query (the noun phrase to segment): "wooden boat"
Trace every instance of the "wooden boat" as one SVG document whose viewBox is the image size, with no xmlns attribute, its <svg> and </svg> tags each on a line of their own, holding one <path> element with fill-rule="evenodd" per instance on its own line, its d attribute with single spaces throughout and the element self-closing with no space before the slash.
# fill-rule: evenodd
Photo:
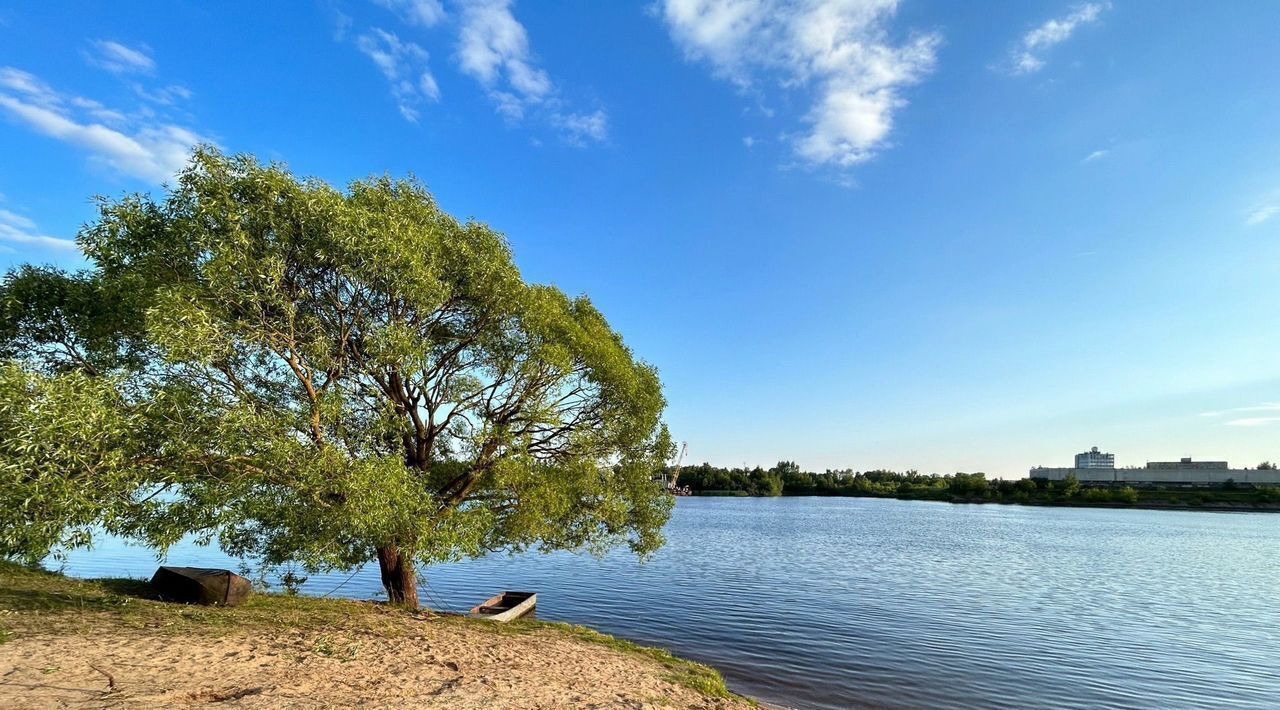
<svg viewBox="0 0 1280 710">
<path fill-rule="evenodd" d="M 505 622 L 520 618 L 535 609 L 537 600 L 536 593 L 530 592 L 523 592 L 505 591 L 472 608 L 469 617 L 501 622 Z"/>
<path fill-rule="evenodd" d="M 151 587 L 162 600 L 197 604 L 234 606 L 244 602 L 251 593 L 251 581 L 228 570 L 220 569 L 160 566 L 151 581 Z"/>
</svg>

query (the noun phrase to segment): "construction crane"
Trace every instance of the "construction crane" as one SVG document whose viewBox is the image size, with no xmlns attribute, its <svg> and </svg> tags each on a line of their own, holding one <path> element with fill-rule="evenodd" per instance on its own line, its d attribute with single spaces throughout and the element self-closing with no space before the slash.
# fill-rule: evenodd
<svg viewBox="0 0 1280 710">
<path fill-rule="evenodd" d="M 682 462 L 687 452 L 687 442 L 682 442 L 681 448 L 667 484 L 667 490 L 676 491 L 678 478 Z"/>
</svg>

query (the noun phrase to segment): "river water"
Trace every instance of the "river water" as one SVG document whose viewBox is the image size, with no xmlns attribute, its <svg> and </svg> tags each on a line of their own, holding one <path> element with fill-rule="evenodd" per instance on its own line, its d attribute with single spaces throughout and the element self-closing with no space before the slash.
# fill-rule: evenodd
<svg viewBox="0 0 1280 710">
<path fill-rule="evenodd" d="M 538 618 L 578 623 L 711 664 L 722 671 L 731 688 L 766 701 L 794 708 L 1061 708 L 1280 708 L 1280 515 L 973 505 L 848 498 L 682 498 L 667 528 L 668 545 L 644 565 L 620 551 L 600 559 L 563 553 L 496 557 L 428 569 L 424 602 L 460 611 L 503 589 L 538 591 Z M 114 541 L 71 555 L 65 571 L 78 576 L 149 576 L 157 563 L 151 552 Z M 312 576 L 303 592 L 341 596 L 373 599 L 381 594 L 376 566 L 357 573 Z M 170 552 L 171 564 L 236 567 L 215 549 L 183 545 Z"/>
</svg>

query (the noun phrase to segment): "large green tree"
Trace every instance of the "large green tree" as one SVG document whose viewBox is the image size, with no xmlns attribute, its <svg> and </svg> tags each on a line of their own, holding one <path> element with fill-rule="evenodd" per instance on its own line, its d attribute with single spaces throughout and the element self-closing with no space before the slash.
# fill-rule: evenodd
<svg viewBox="0 0 1280 710">
<path fill-rule="evenodd" d="M 376 558 L 391 601 L 417 605 L 415 567 L 505 549 L 600 549 L 624 542 L 640 554 L 657 549 L 672 501 L 652 479 L 672 447 L 660 417 L 665 404 L 656 370 L 637 360 L 589 300 L 523 281 L 504 238 L 482 223 L 455 221 L 415 182 L 376 177 L 339 190 L 317 180 L 298 180 L 282 167 L 200 149 L 162 201 L 139 195 L 100 203 L 100 218 L 80 232 L 79 244 L 94 266 L 80 275 L 26 267 L 10 273 L 0 292 L 0 459 L 0 554 L 33 558 L 88 542 L 95 525 L 164 548 L 191 532 L 268 566 L 297 562 L 311 569 L 350 569 Z"/>
</svg>

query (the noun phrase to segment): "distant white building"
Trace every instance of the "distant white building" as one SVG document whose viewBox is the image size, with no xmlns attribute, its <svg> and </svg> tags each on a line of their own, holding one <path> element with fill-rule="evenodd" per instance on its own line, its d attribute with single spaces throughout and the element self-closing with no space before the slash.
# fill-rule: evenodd
<svg viewBox="0 0 1280 710">
<path fill-rule="evenodd" d="M 1090 451 L 1076 454 L 1075 459 L 1075 468 L 1082 469 L 1096 469 L 1100 468 L 1111 469 L 1115 468 L 1115 459 L 1114 454 L 1100 452 L 1098 447 L 1094 446 Z"/>
<path fill-rule="evenodd" d="M 1059 468 L 1037 467 L 1030 470 L 1029 478 L 1064 481 L 1069 475 L 1083 484 L 1119 484 L 1141 486 L 1204 486 L 1221 485 L 1230 482 L 1242 485 L 1280 485 L 1280 470 L 1231 469 L 1226 461 L 1194 461 L 1189 457 L 1173 462 L 1148 462 L 1145 467 L 1115 468 L 1113 454 L 1100 452 L 1096 446 L 1089 451 L 1077 454 L 1073 468 Z"/>
</svg>

